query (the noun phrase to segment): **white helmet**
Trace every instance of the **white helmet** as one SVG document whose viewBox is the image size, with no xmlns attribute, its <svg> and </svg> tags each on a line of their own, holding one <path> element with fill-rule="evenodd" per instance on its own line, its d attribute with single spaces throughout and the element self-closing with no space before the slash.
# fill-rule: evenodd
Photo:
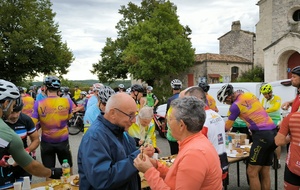
<svg viewBox="0 0 300 190">
<path fill-rule="evenodd" d="M 105 86 L 99 90 L 98 95 L 100 99 L 101 103 L 107 103 L 108 99 L 114 94 L 115 94 L 115 92 L 112 88 L 108 86 Z"/>
<path fill-rule="evenodd" d="M 217 93 L 217 97 L 218 101 L 222 103 L 223 102 L 225 101 L 227 97 L 231 95 L 233 92 L 233 87 L 232 85 L 228 83 L 228 84 L 223 85 L 219 91 Z"/>
<path fill-rule="evenodd" d="M 121 89 L 125 89 L 125 88 L 124 84 L 120 84 L 117 86 Z"/>
<path fill-rule="evenodd" d="M 176 79 L 172 80 L 170 84 L 173 89 L 178 90 L 182 88 L 182 83 L 179 79 Z"/>
<path fill-rule="evenodd" d="M 1 79 L 0 80 L 0 100 L 11 99 L 17 99 L 20 95 L 18 88 L 12 83 L 8 81 Z"/>
</svg>

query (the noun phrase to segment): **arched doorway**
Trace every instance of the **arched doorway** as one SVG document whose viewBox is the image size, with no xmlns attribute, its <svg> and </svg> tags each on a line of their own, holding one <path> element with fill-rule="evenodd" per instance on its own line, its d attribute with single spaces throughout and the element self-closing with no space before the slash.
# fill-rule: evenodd
<svg viewBox="0 0 300 190">
<path fill-rule="evenodd" d="M 291 78 L 291 72 L 290 72 L 295 66 L 299 66 L 300 64 L 300 54 L 297 52 L 294 53 L 290 56 L 288 60 L 287 71 L 287 77 L 290 78 Z"/>
</svg>

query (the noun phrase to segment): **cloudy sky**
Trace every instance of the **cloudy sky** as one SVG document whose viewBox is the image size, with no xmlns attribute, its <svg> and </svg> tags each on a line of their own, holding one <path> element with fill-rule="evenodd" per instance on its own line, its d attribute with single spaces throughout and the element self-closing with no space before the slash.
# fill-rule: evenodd
<svg viewBox="0 0 300 190">
<path fill-rule="evenodd" d="M 105 44 L 106 38 L 109 37 L 115 39 L 117 34 L 115 27 L 121 16 L 118 11 L 121 5 L 127 5 L 130 0 L 50 0 L 53 4 L 52 8 L 56 15 L 55 20 L 59 25 L 63 41 L 67 42 L 68 46 L 73 52 L 75 60 L 69 69 L 69 73 L 64 77 L 70 80 L 97 79 L 97 76 L 91 74 L 92 64 L 98 62 L 100 58 L 100 53 Z M 255 32 L 255 26 L 258 21 L 258 16 L 259 9 L 256 4 L 259 0 L 171 0 L 177 7 L 177 12 L 180 22 L 183 26 L 188 25 L 192 30 L 191 38 L 193 46 L 196 50 L 196 53 L 219 53 L 219 43 L 218 38 L 230 30 L 233 21 L 240 20 L 242 29 L 248 31 Z M 132 0 L 133 3 L 140 5 L 141 0 Z"/>
</svg>

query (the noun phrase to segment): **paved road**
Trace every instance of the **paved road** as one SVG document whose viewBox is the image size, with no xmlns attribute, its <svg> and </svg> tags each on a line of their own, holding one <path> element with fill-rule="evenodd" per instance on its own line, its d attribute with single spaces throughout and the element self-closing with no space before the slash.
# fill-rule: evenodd
<svg viewBox="0 0 300 190">
<path fill-rule="evenodd" d="M 242 162 L 240 162 L 240 187 L 237 187 L 237 173 L 236 164 L 234 164 L 230 165 L 229 170 L 230 179 L 229 183 L 228 190 L 248 190 L 249 188 L 246 178 L 246 165 Z M 70 136 L 70 143 L 72 151 L 73 157 L 73 161 L 74 165 L 73 168 L 73 172 L 74 174 L 78 173 L 77 162 L 77 153 L 80 142 L 82 137 L 82 132 L 81 134 Z M 157 134 L 157 144 L 162 151 L 162 152 L 159 156 L 161 157 L 170 155 L 169 146 L 169 145 L 166 139 L 162 138 Z M 278 171 L 278 190 L 283 189 L 283 178 L 284 168 L 280 168 Z M 272 190 L 276 189 L 275 188 L 274 181 L 274 171 L 275 170 L 271 169 L 271 186 Z M 283 147 L 282 152 L 281 163 L 284 163 L 284 162 L 286 155 L 286 149 L 284 148 Z M 46 180 L 43 178 L 33 177 L 33 182 L 40 182 Z M 41 161 L 40 156 L 39 148 L 38 147 L 37 156 L 37 160 Z M 57 167 L 61 167 L 60 166 L 57 161 Z M 281 165 L 284 166 L 283 164 Z"/>
</svg>

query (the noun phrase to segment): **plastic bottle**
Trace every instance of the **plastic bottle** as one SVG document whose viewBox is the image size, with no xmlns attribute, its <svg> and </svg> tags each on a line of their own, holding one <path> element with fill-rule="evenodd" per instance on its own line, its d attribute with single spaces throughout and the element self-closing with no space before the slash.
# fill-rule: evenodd
<svg viewBox="0 0 300 190">
<path fill-rule="evenodd" d="M 70 175 L 70 166 L 67 159 L 64 159 L 63 162 L 62 166 L 62 170 L 63 174 L 61 179 L 62 183 L 69 183 L 70 179 L 69 181 Z"/>
<path fill-rule="evenodd" d="M 235 135 L 236 143 L 236 148 L 240 148 L 240 134 L 238 130 Z"/>
<path fill-rule="evenodd" d="M 227 150 L 229 147 L 229 142 L 228 135 L 229 134 L 225 133 L 225 146 Z"/>
</svg>

